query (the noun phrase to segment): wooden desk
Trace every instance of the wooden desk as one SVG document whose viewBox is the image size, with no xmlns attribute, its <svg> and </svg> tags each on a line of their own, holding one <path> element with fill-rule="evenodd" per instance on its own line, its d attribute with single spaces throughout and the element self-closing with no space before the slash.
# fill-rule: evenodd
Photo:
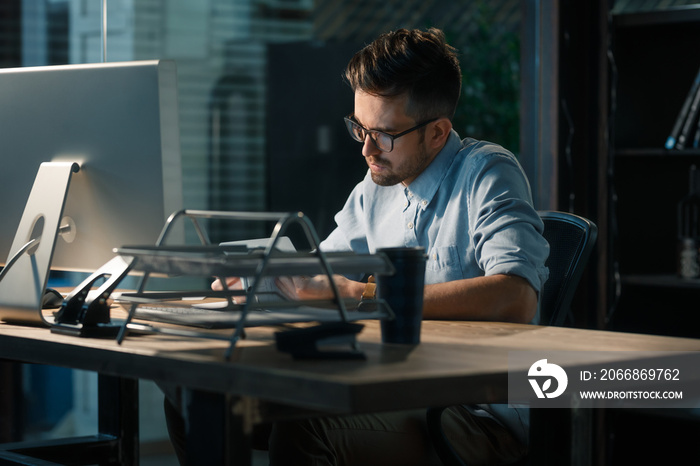
<svg viewBox="0 0 700 466">
<path fill-rule="evenodd" d="M 622 351 L 642 350 L 673 351 L 700 351 L 700 340 L 502 323 L 428 321 L 424 323 L 421 345 L 413 347 L 380 344 L 378 322 L 372 321 L 359 336 L 360 347 L 367 355 L 367 361 L 296 361 L 275 349 L 271 330 L 267 328 L 249 329 L 246 340 L 240 341 L 230 362 L 223 360 L 227 342 L 160 335 L 129 336 L 121 346 L 112 340 L 78 338 L 50 333 L 48 329 L 0 324 L 0 358 L 81 369 L 129 379 L 146 379 L 185 386 L 194 396 L 207 395 L 235 406 L 237 423 L 233 431 L 245 430 L 251 423 L 291 414 L 309 415 L 320 412 L 330 414 L 359 413 L 465 403 L 507 402 L 508 352 L 529 350 Z M 243 465 L 250 457 L 238 450 L 232 460 L 227 450 L 231 439 L 224 436 L 213 440 L 225 444 L 213 449 L 221 462 L 240 459 Z M 629 353 L 620 353 L 620 358 L 630 358 Z M 509 368 L 527 371 L 528 367 Z M 292 410 L 276 409 L 289 406 Z"/>
</svg>

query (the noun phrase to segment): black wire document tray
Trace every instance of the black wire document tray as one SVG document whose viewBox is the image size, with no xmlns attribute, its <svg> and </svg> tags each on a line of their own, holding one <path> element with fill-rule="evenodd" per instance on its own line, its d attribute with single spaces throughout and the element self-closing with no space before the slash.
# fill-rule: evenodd
<svg viewBox="0 0 700 466">
<path fill-rule="evenodd" d="M 226 354 L 228 360 L 238 340 L 243 337 L 246 326 L 279 325 L 302 322 L 317 322 L 342 334 L 353 334 L 357 332 L 356 320 L 393 318 L 393 312 L 382 299 L 363 301 L 360 308 L 358 300 L 342 298 L 333 278 L 333 274 L 391 274 L 395 272 L 390 260 L 384 254 L 360 254 L 344 252 L 323 252 L 319 247 L 319 239 L 310 221 L 301 213 L 261 213 L 201 211 L 183 210 L 173 214 L 166 223 L 160 237 L 154 246 L 126 246 L 115 249 L 116 257 L 104 266 L 113 265 L 108 274 L 111 278 L 96 293 L 100 298 L 94 302 L 87 302 L 85 297 L 89 288 L 102 273 L 97 271 L 74 291 L 66 301 L 77 301 L 73 306 L 63 306 L 64 315 L 89 315 L 92 308 L 102 309 L 102 303 L 109 297 L 121 278 L 131 272 L 143 273 L 137 292 L 120 294 L 119 299 L 130 310 L 117 335 L 120 344 L 131 330 L 229 340 L 230 345 Z M 201 219 L 277 222 L 270 237 L 258 242 L 258 246 L 235 244 L 212 245 L 201 223 Z M 284 297 L 275 286 L 275 276 L 308 276 L 325 275 L 334 298 L 323 300 L 291 300 Z M 162 276 L 183 276 L 215 277 L 221 280 L 224 290 L 205 289 L 171 292 L 144 291 L 149 277 L 155 274 Z M 166 240 L 174 222 L 181 219 L 190 220 L 201 241 L 201 245 L 166 245 Z M 309 251 L 284 250 L 284 234 L 291 224 L 301 227 L 308 241 Z M 224 277 L 240 277 L 245 280 L 243 289 L 227 289 Z M 76 319 L 62 324 L 60 331 L 70 331 Z M 233 329 L 231 336 L 205 329 Z"/>
<path fill-rule="evenodd" d="M 315 275 L 325 273 L 324 266 L 316 252 L 289 252 L 275 251 L 271 253 L 261 250 L 251 250 L 234 246 L 202 246 L 184 247 L 132 246 L 115 249 L 116 254 L 137 258 L 137 264 L 133 269 L 145 272 L 171 274 L 169 275 L 188 274 L 218 277 L 238 277 L 255 276 L 262 262 L 267 261 L 265 276 L 280 276 Z M 350 252 L 325 252 L 326 263 L 331 266 L 334 273 L 343 274 L 354 274 L 372 271 L 388 273 L 393 270 L 391 263 L 382 255 L 358 254 Z"/>
<path fill-rule="evenodd" d="M 147 298 L 142 301 L 136 296 L 129 296 L 120 298 L 128 303 L 143 302 L 136 310 L 134 318 L 169 324 L 175 324 L 208 329 L 227 329 L 236 328 L 242 316 L 241 305 L 238 309 L 225 308 L 224 309 L 201 307 L 197 304 L 183 304 L 177 307 L 177 303 L 163 301 L 157 302 L 149 302 Z M 273 326 L 293 323 L 314 321 L 319 322 L 335 322 L 339 320 L 337 309 L 325 309 L 306 306 L 297 306 L 299 307 L 249 309 L 246 316 L 245 327 L 260 326 Z M 355 311 L 348 311 L 349 320 L 369 318 Z"/>
<path fill-rule="evenodd" d="M 345 311 L 340 311 L 336 300 L 291 301 L 287 299 L 278 292 L 274 284 L 274 276 L 318 275 L 325 272 L 314 252 L 277 252 L 269 257 L 262 251 L 219 246 L 215 247 L 126 247 L 117 249 L 116 253 L 133 261 L 132 269 L 136 271 L 173 275 L 190 274 L 217 277 L 255 277 L 261 262 L 267 260 L 266 274 L 259 278 L 254 292 L 239 290 L 160 293 L 145 292 L 139 293 L 122 293 L 119 299 L 123 302 L 137 305 L 133 317 L 140 319 L 205 328 L 236 328 L 241 320 L 243 327 L 315 321 L 319 322 L 348 321 L 385 318 L 391 315 L 390 309 L 377 300 L 376 306 L 363 306 L 364 311 L 358 311 L 359 301 L 354 299 L 341 299 Z M 383 255 L 360 255 L 352 253 L 325 253 L 325 259 L 335 273 L 363 273 L 367 271 L 386 273 L 392 270 L 391 265 Z"/>
</svg>

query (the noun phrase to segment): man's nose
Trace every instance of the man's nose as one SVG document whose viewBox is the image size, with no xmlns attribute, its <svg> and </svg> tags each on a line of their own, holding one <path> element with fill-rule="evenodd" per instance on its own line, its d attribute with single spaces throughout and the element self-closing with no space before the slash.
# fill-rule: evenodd
<svg viewBox="0 0 700 466">
<path fill-rule="evenodd" d="M 369 132 L 365 137 L 362 150 L 362 155 L 365 157 L 376 155 L 381 152 L 375 144 L 371 138 Z"/>
</svg>

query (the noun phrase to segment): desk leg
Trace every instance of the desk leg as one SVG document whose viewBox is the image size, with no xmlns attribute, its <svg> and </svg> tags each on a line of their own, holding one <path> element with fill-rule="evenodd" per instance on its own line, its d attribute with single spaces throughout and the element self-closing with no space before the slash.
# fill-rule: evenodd
<svg viewBox="0 0 700 466">
<path fill-rule="evenodd" d="M 0 381 L 2 381 L 2 390 L 0 390 L 0 443 L 13 442 L 19 441 L 22 438 L 24 430 L 24 421 L 22 399 L 22 365 L 16 362 L 4 360 L 0 360 Z"/>
<path fill-rule="evenodd" d="M 245 418 L 245 414 L 234 413 L 234 404 L 238 399 L 229 395 L 195 390 L 183 389 L 183 395 L 187 411 L 185 415 L 186 445 L 188 465 L 233 465 L 250 466 L 252 462 L 251 433 Z"/>
<path fill-rule="evenodd" d="M 566 464 L 573 466 L 592 466 L 595 453 L 593 442 L 593 424 L 594 410 L 590 408 L 530 408 L 530 464 L 545 466 L 555 466 Z"/>
<path fill-rule="evenodd" d="M 119 459 L 118 464 L 126 466 L 139 465 L 139 416 L 138 380 L 98 374 L 98 430 L 100 434 L 114 437 L 119 440 L 118 453 Z"/>
</svg>

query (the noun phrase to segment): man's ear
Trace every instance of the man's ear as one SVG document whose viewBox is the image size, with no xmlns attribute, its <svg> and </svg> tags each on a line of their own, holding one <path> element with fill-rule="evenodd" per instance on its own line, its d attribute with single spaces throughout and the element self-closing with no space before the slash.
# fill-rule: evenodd
<svg viewBox="0 0 700 466">
<path fill-rule="evenodd" d="M 428 141 L 431 147 L 434 148 L 440 149 L 444 146 L 449 135 L 452 129 L 452 124 L 449 118 L 440 118 L 431 125 L 430 128 Z"/>
</svg>

